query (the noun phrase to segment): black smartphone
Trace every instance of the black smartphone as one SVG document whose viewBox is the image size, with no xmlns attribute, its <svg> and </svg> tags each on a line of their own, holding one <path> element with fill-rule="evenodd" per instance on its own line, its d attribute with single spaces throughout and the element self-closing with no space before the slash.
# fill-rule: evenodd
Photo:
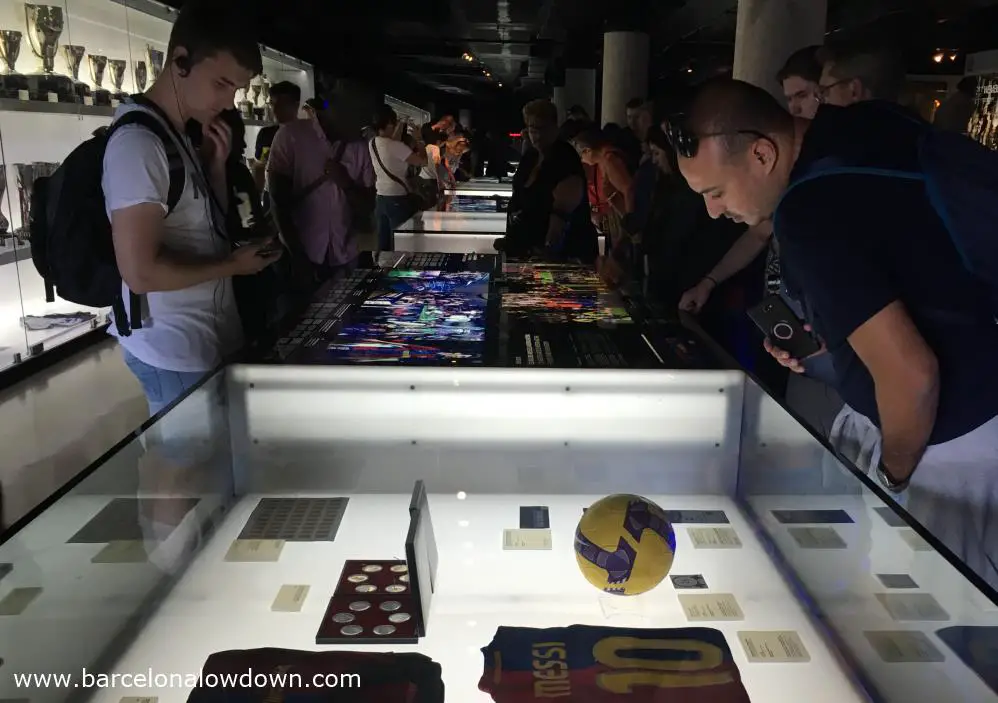
<svg viewBox="0 0 998 703">
<path fill-rule="evenodd" d="M 787 352 L 794 358 L 799 360 L 804 359 L 820 351 L 821 346 L 814 336 L 804 329 L 804 324 L 779 295 L 769 295 L 760 304 L 747 311 L 748 316 L 770 340 L 773 345 Z"/>
</svg>

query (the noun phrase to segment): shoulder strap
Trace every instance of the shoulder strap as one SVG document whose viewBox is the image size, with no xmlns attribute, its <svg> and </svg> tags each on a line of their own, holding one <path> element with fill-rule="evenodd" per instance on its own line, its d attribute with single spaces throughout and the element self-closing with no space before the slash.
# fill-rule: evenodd
<svg viewBox="0 0 998 703">
<path fill-rule="evenodd" d="M 163 144 L 168 161 L 169 175 L 169 186 L 167 198 L 167 204 L 168 214 L 172 212 L 180 201 L 186 182 L 186 169 L 182 155 L 174 139 L 169 133 L 160 120 L 144 111 L 132 111 L 124 115 L 113 123 L 108 132 L 107 140 L 118 128 L 129 125 L 139 125 L 152 132 L 160 139 Z"/>
<path fill-rule="evenodd" d="M 372 150 L 383 172 L 392 180 L 403 187 L 408 194 L 410 192 L 409 185 L 386 168 L 379 153 L 376 143 L 376 138 L 371 141 Z"/>
</svg>

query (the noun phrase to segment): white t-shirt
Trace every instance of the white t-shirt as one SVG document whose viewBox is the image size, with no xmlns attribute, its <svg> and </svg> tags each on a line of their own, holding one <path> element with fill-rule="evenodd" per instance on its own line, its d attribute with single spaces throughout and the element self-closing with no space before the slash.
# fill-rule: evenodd
<svg viewBox="0 0 998 703">
<path fill-rule="evenodd" d="M 376 179 L 376 189 L 377 195 L 393 197 L 404 196 L 409 192 L 405 187 L 388 176 L 385 169 L 387 169 L 404 183 L 408 167 L 406 161 L 413 152 L 407 145 L 400 141 L 378 136 L 373 140 L 369 146 Z M 375 143 L 381 160 L 386 168 L 383 168 L 375 155 L 374 147 Z"/>
<path fill-rule="evenodd" d="M 209 371 L 218 365 L 224 356 L 238 350 L 243 343 L 241 322 L 236 305 L 231 279 L 220 279 L 177 291 L 144 294 L 142 327 L 119 339 L 121 345 L 142 362 L 164 370 L 188 372 Z M 102 184 L 108 216 L 114 211 L 146 203 L 160 203 L 165 216 L 168 210 L 169 168 L 166 152 L 160 137 L 138 125 L 128 125 L 115 132 L 108 143 L 104 158 Z M 195 167 L 182 148 L 187 169 L 183 193 L 177 205 L 164 221 L 163 244 L 174 251 L 196 257 L 225 257 L 231 250 L 231 244 L 214 231 L 209 198 L 195 190 Z M 130 111 L 145 109 L 133 104 L 123 104 L 116 112 L 116 118 Z M 123 283 L 122 290 L 126 311 L 130 308 L 128 287 Z M 188 140 L 183 136 L 189 154 L 196 154 Z M 117 328 L 113 323 L 109 329 L 117 337 Z"/>
</svg>

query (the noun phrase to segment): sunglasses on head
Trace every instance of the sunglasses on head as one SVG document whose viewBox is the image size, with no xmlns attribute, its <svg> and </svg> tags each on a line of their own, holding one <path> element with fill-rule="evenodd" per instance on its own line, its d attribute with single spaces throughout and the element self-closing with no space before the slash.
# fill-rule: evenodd
<svg viewBox="0 0 998 703">
<path fill-rule="evenodd" d="M 665 133 L 669 142 L 678 155 L 684 158 L 691 159 L 697 155 L 700 143 L 703 139 L 739 135 L 750 135 L 762 139 L 772 139 L 766 135 L 756 130 L 736 130 L 699 134 L 670 122 L 666 127 Z"/>
</svg>

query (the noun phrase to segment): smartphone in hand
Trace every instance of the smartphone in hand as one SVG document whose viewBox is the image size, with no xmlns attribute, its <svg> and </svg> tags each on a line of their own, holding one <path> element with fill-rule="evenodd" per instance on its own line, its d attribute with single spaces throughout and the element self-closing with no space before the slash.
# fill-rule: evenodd
<svg viewBox="0 0 998 703">
<path fill-rule="evenodd" d="M 774 346 L 788 353 L 794 358 L 800 360 L 805 359 L 821 351 L 821 345 L 815 337 L 804 328 L 804 324 L 779 295 L 768 295 L 761 303 L 747 311 L 748 316 L 767 337 Z"/>
</svg>

